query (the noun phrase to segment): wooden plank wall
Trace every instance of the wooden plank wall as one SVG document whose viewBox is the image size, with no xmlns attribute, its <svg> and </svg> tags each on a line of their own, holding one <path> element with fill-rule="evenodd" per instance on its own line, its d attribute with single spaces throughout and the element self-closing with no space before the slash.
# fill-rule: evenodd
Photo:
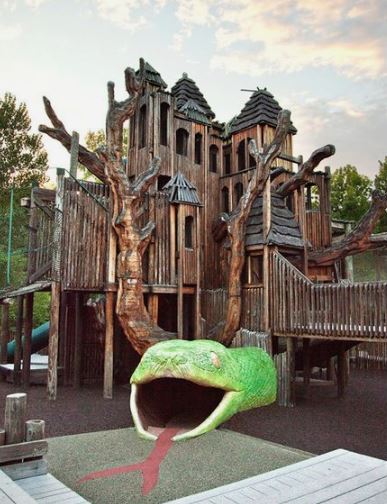
<svg viewBox="0 0 387 504">
<path fill-rule="evenodd" d="M 107 234 L 109 214 L 72 179 L 66 178 L 65 183 L 62 238 L 62 284 L 64 289 L 71 290 L 89 290 L 102 291 L 105 285 L 106 271 Z M 106 185 L 89 182 L 81 182 L 87 189 L 108 208 L 109 202 L 109 191 Z"/>
<path fill-rule="evenodd" d="M 169 214 L 169 209 L 170 205 L 168 199 L 168 195 L 162 192 L 156 192 L 152 197 L 154 200 L 154 222 L 156 223 L 155 236 L 155 245 L 154 272 L 153 283 L 161 285 L 172 285 L 170 255 L 170 237 Z"/>
<path fill-rule="evenodd" d="M 244 287 L 242 295 L 242 304 L 241 327 L 249 331 L 262 331 L 263 297 L 263 287 Z M 227 290 L 222 288 L 210 290 L 201 290 L 201 312 L 202 316 L 206 321 L 207 330 L 209 330 L 224 319 L 226 314 L 227 300 Z"/>
<path fill-rule="evenodd" d="M 51 278 L 51 267 L 45 268 L 46 265 L 52 262 L 53 242 L 54 217 L 55 197 L 55 191 L 38 188 L 33 188 L 31 198 L 30 223 L 28 267 L 28 281 L 32 282 L 38 279 L 42 280 Z M 37 279 L 36 276 L 37 273 L 46 269 Z M 38 202 L 40 206 L 43 204 L 43 209 L 37 206 Z"/>
</svg>

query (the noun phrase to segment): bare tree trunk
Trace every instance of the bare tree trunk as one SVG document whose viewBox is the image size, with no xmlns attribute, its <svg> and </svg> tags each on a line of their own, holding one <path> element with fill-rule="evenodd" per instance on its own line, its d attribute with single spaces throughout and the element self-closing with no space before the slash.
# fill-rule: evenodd
<svg viewBox="0 0 387 504">
<path fill-rule="evenodd" d="M 131 184 L 122 166 L 122 136 L 124 122 L 134 114 L 138 97 L 143 85 L 142 79 L 144 63 L 140 60 L 140 80 L 136 79 L 134 71 L 128 67 L 125 71 L 125 83 L 129 98 L 121 102 L 115 100 L 113 82 L 108 82 L 108 98 L 109 104 L 106 121 L 106 148 L 99 150 L 97 155 L 80 146 L 78 160 L 95 175 L 110 185 L 113 202 L 113 214 L 112 223 L 118 238 L 119 253 L 117 259 L 117 270 L 118 286 L 116 312 L 123 330 L 137 352 L 144 353 L 147 348 L 160 340 L 174 338 L 175 334 L 164 331 L 153 322 L 144 304 L 142 276 L 142 259 L 151 237 L 155 225 L 151 221 L 141 229 L 137 223 L 143 196 L 155 180 L 159 170 L 160 162 L 159 158 L 154 158 L 148 170 L 142 174 Z M 39 126 L 41 131 L 58 140 L 68 149 L 71 144 L 71 137 L 53 110 L 49 101 L 44 99 L 46 111 L 54 127 Z"/>
<path fill-rule="evenodd" d="M 231 253 L 228 286 L 228 295 L 226 321 L 218 326 L 210 333 L 210 337 L 217 340 L 226 345 L 230 345 L 240 324 L 242 298 L 241 277 L 245 261 L 245 234 L 246 222 L 251 210 L 254 200 L 262 193 L 270 173 L 271 164 L 280 152 L 284 140 L 288 132 L 290 124 L 290 111 L 284 110 L 279 114 L 278 124 L 273 141 L 265 149 L 263 154 L 259 154 L 254 140 L 250 141 L 249 147 L 251 155 L 256 159 L 257 167 L 249 183 L 246 191 L 242 197 L 237 207 L 229 216 L 223 215 L 227 225 L 227 233 L 230 240 Z"/>
<path fill-rule="evenodd" d="M 357 254 L 372 249 L 378 248 L 387 245 L 387 234 L 372 235 L 373 230 L 387 208 L 387 194 L 381 192 L 375 189 L 372 194 L 372 202 L 370 207 L 366 214 L 361 219 L 356 227 L 340 241 L 336 242 L 331 246 L 320 251 L 311 252 L 309 255 L 309 261 L 314 265 L 324 266 L 331 265 L 336 261 L 340 260 L 347 256 Z"/>
</svg>

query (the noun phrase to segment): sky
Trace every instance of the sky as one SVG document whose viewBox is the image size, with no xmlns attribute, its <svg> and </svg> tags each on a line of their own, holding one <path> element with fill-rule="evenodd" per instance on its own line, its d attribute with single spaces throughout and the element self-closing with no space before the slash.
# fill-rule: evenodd
<svg viewBox="0 0 387 504">
<path fill-rule="evenodd" d="M 336 155 L 327 161 L 333 170 L 346 164 L 355 165 L 359 171 L 372 177 L 377 173 L 379 163 L 387 154 L 387 0 L 69 0 L 0 0 L 0 96 L 9 91 L 28 105 L 34 132 L 41 123 L 50 124 L 43 111 L 42 96 L 47 96 L 69 131 L 78 130 L 82 139 L 87 131 L 103 128 L 107 104 L 106 83 L 111 80 L 116 83 L 116 98 L 125 99 L 124 70 L 127 66 L 137 68 L 141 56 L 160 72 L 170 89 L 184 71 L 196 82 L 220 121 L 227 121 L 239 113 L 249 96 L 243 89 L 267 88 L 282 106 L 291 110 L 293 122 L 298 130 L 294 143 L 294 154 L 308 157 L 313 150 L 327 143 L 336 145 Z M 62 145 L 45 136 L 44 143 L 49 155 L 50 167 L 69 167 L 69 155 Z"/>
</svg>

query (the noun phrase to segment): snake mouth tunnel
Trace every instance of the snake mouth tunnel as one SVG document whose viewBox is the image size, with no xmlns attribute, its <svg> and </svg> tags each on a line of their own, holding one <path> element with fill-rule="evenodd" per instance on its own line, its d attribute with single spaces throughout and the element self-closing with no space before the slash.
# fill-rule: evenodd
<svg viewBox="0 0 387 504">
<path fill-rule="evenodd" d="M 179 436 L 190 437 L 189 432 L 193 433 L 216 413 L 228 392 L 222 389 L 210 386 L 204 386 L 185 379 L 166 377 L 161 377 L 145 383 L 132 384 L 131 405 L 132 415 L 137 428 L 143 436 L 152 439 L 156 439 L 163 429 L 167 427 L 179 428 Z"/>
</svg>

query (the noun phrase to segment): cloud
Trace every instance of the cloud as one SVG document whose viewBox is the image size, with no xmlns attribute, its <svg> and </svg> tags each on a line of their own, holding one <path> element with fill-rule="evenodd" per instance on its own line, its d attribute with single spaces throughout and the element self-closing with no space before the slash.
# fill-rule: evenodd
<svg viewBox="0 0 387 504">
<path fill-rule="evenodd" d="M 20 24 L 8 25 L 4 25 L 0 24 L 0 41 L 9 41 L 17 39 L 22 33 L 22 28 Z"/>
<path fill-rule="evenodd" d="M 252 0 L 209 0 L 203 4 L 202 0 L 180 0 L 176 16 L 184 26 L 213 25 L 216 42 L 216 51 L 212 59 L 212 67 L 243 73 L 249 68 L 249 73 L 278 72 L 292 72 L 301 70 L 306 67 L 331 66 L 347 76 L 376 78 L 387 73 L 385 54 L 387 47 L 385 32 L 386 13 L 383 7 L 383 0 L 274 0 L 267 2 Z"/>
<path fill-rule="evenodd" d="M 363 104 L 357 104 L 343 97 L 336 100 L 323 100 L 310 97 L 292 95 L 292 119 L 299 131 L 294 140 L 295 148 L 295 155 L 302 154 L 306 157 L 319 146 L 329 143 L 334 143 L 336 147 L 336 154 L 327 161 L 333 169 L 349 164 L 356 166 L 361 172 L 373 177 L 378 169 L 378 160 L 382 159 L 387 154 L 385 140 L 385 118 L 387 114 L 387 96 L 378 96 Z"/>
<path fill-rule="evenodd" d="M 40 7 L 43 3 L 47 2 L 47 0 L 25 0 L 26 5 L 35 9 L 36 8 Z"/>
<path fill-rule="evenodd" d="M 100 17 L 113 23 L 119 27 L 134 32 L 147 24 L 147 18 L 143 13 L 148 6 L 149 8 L 149 1 L 145 0 L 96 0 L 96 6 L 97 12 Z M 163 6 L 164 2 L 156 1 L 156 7 Z"/>
</svg>

